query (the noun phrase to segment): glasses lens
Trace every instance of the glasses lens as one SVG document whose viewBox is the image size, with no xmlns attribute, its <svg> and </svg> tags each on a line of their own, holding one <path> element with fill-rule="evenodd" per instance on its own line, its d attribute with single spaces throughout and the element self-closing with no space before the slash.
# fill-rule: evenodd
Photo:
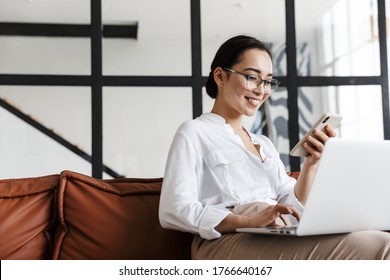
<svg viewBox="0 0 390 280">
<path fill-rule="evenodd" d="M 275 79 L 271 79 L 273 80 L 266 80 L 268 81 L 262 80 L 264 81 L 258 80 L 257 81 L 251 80 L 247 80 L 246 86 L 248 90 L 253 90 L 259 87 L 260 86 L 264 86 L 265 90 L 268 91 L 270 90 L 271 92 L 277 89 L 279 85 L 279 82 Z"/>
<path fill-rule="evenodd" d="M 272 91 L 276 90 L 279 84 L 279 81 L 275 80 L 277 79 L 273 79 L 271 80 L 270 81 L 271 91 Z"/>
<path fill-rule="evenodd" d="M 246 86 L 248 90 L 253 90 L 257 88 L 258 86 L 258 82 L 253 80 L 247 80 Z"/>
</svg>

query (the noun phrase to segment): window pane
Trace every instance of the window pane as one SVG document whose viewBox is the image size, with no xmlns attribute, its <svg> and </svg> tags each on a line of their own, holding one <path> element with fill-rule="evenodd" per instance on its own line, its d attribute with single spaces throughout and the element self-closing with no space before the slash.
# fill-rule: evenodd
<svg viewBox="0 0 390 280">
<path fill-rule="evenodd" d="M 334 0 L 330 1 L 316 0 L 295 0 L 296 6 L 297 54 L 297 66 L 300 67 L 300 61 L 304 59 L 309 61 L 309 72 L 298 71 L 301 76 L 371 76 L 380 74 L 379 44 L 377 30 L 377 8 L 376 1 L 368 0 Z M 305 46 L 306 51 L 303 56 L 301 46 Z"/>
<path fill-rule="evenodd" d="M 159 177 L 163 176 L 169 148 L 174 135 L 180 124 L 186 120 L 192 119 L 192 88 L 176 88 L 116 87 L 104 87 L 103 103 L 103 157 L 105 164 L 116 172 L 127 177 Z"/>
<path fill-rule="evenodd" d="M 191 75 L 191 49 L 190 0 L 153 0 L 131 1 L 124 0 L 120 1 L 113 1 L 106 5 L 103 5 L 103 22 L 111 24 L 126 24 L 138 22 L 138 34 L 137 39 L 103 39 L 103 71 L 104 75 L 135 75 L 174 76 Z"/>
<path fill-rule="evenodd" d="M 353 139 L 383 139 L 383 126 L 382 111 L 381 86 L 341 86 L 337 87 L 321 87 L 299 88 L 299 101 L 298 99 L 299 112 L 300 136 L 302 137 L 316 120 L 325 112 L 331 112 L 343 114 L 343 119 L 340 128 L 336 130 L 339 137 Z"/>
<path fill-rule="evenodd" d="M 90 38 L 56 37 L 18 36 L 0 36 L 0 73 L 5 74 L 65 74 L 86 75 L 90 74 Z M 54 1 L 19 1 L 5 0 L 0 2 L 0 17 L 2 22 L 23 23 L 80 24 L 86 25 L 90 23 L 90 1 L 86 0 Z"/>
<path fill-rule="evenodd" d="M 220 45 L 229 38 L 238 35 L 243 34 L 252 36 L 271 44 L 271 47 L 277 56 L 279 52 L 283 52 L 285 47 L 285 11 L 284 0 L 276 0 L 272 1 L 264 0 L 250 0 L 243 2 L 236 1 L 216 0 L 211 1 L 207 0 L 201 0 L 201 5 L 202 53 L 202 72 L 204 76 L 208 76 L 210 71 L 210 65 L 215 54 Z M 279 69 L 274 69 L 274 76 L 280 75 Z M 285 69 L 285 61 L 282 60 L 282 68 Z"/>
<path fill-rule="evenodd" d="M 0 86 L 0 102 L 6 102 L 26 115 L 30 116 L 33 120 L 49 129 L 86 153 L 91 154 L 91 130 L 90 89 L 85 87 L 38 87 Z M 0 162 L 1 178 L 36 176 L 41 176 L 60 172 L 66 169 L 90 175 L 91 171 L 91 164 L 80 157 L 4 108 L 0 105 Z"/>
</svg>

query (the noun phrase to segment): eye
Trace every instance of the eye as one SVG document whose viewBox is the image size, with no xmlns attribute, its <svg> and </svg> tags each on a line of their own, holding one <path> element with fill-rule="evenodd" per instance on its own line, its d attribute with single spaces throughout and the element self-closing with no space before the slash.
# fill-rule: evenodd
<svg viewBox="0 0 390 280">
<path fill-rule="evenodd" d="M 247 75 L 247 80 L 250 81 L 257 82 L 259 79 L 259 77 L 255 75 Z"/>
</svg>

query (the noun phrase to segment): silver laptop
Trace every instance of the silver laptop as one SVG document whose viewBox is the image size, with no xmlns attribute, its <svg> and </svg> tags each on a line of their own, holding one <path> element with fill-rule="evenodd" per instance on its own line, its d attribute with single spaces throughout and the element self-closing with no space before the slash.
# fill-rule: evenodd
<svg viewBox="0 0 390 280">
<path fill-rule="evenodd" d="M 299 223 L 296 227 L 260 228 L 238 228 L 236 232 L 246 232 L 268 234 L 296 235 L 301 236 L 342 233 L 373 229 L 380 230 L 390 230 L 390 141 L 362 141 L 331 138 L 327 142 L 314 179 L 312 187 Z"/>
</svg>

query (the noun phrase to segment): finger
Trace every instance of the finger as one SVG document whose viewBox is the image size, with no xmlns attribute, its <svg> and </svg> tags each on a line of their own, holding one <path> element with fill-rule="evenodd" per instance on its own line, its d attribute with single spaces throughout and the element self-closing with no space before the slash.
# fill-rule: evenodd
<svg viewBox="0 0 390 280">
<path fill-rule="evenodd" d="M 311 158 L 315 161 L 318 161 L 320 158 L 322 153 L 316 149 L 312 147 L 307 143 L 305 142 L 303 145 L 303 146 L 306 150 L 308 153 L 309 154 L 305 157 L 309 157 Z"/>
<path fill-rule="evenodd" d="M 326 125 L 325 128 L 326 132 L 329 137 L 336 137 L 337 134 L 336 133 L 330 125 Z"/>
<path fill-rule="evenodd" d="M 293 205 L 289 204 L 287 206 L 286 204 L 286 209 L 288 212 L 288 214 L 290 214 L 299 221 L 300 219 L 300 214 L 299 212 Z"/>
<path fill-rule="evenodd" d="M 293 205 L 278 204 L 277 210 L 277 215 L 280 216 L 283 214 L 289 214 L 293 216 L 298 222 L 300 219 L 300 214 Z"/>
<path fill-rule="evenodd" d="M 277 205 L 270 205 L 259 213 L 261 215 L 256 215 L 255 218 L 259 224 L 259 226 L 274 226 L 276 225 L 276 221 L 275 220 L 282 214 Z"/>
<path fill-rule="evenodd" d="M 266 226 L 268 227 L 276 227 L 281 226 L 277 224 L 276 221 L 275 221 L 271 222 L 271 223 Z"/>
<path fill-rule="evenodd" d="M 293 214 L 293 209 L 292 209 L 293 207 L 289 205 L 285 204 L 277 204 L 275 207 L 276 212 L 277 216 L 279 216 L 283 214 Z"/>
<path fill-rule="evenodd" d="M 289 205 L 289 207 L 292 211 L 292 216 L 294 216 L 298 222 L 299 220 L 300 222 L 300 214 L 298 210 L 292 205 Z"/>
<path fill-rule="evenodd" d="M 323 143 L 325 143 L 329 138 L 329 137 L 326 132 L 316 129 L 313 132 L 314 136 L 313 138 L 322 142 Z"/>
<path fill-rule="evenodd" d="M 307 137 L 307 141 L 312 145 L 308 145 L 309 147 L 309 152 L 312 151 L 314 152 L 316 150 L 320 152 L 322 152 L 324 148 L 324 146 L 323 142 L 322 142 L 316 138 L 310 135 Z"/>
</svg>

